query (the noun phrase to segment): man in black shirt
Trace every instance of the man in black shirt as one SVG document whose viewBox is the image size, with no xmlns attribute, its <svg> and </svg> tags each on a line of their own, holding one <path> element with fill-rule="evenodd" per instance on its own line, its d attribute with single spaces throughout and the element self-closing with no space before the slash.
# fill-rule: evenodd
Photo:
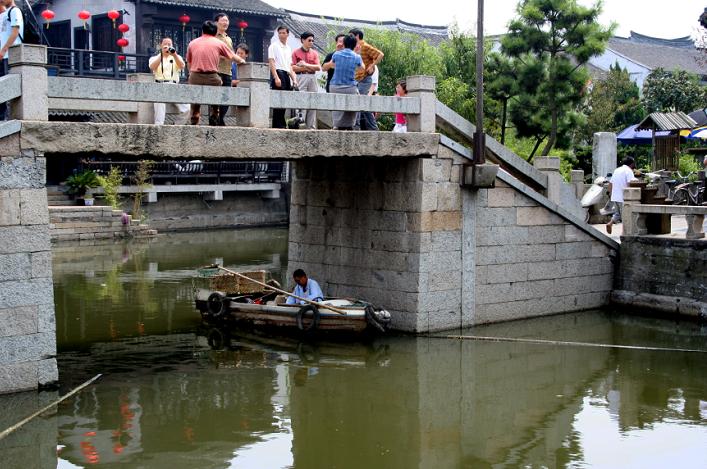
<svg viewBox="0 0 707 469">
<path fill-rule="evenodd" d="M 331 61 L 333 56 L 334 52 L 344 49 L 344 40 L 345 34 L 339 34 L 335 37 L 336 45 L 336 49 L 332 52 L 327 55 L 324 60 L 324 64 L 325 64 Z M 330 68 L 327 72 L 327 76 L 325 88 L 327 93 L 329 92 L 329 85 L 332 78 L 334 74 L 334 68 Z"/>
</svg>

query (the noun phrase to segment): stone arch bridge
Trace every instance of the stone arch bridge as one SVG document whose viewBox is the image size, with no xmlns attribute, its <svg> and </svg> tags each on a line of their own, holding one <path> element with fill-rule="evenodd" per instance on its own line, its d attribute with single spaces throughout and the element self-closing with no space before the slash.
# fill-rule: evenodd
<svg viewBox="0 0 707 469">
<path fill-rule="evenodd" d="M 407 98 L 276 92 L 269 90 L 265 64 L 247 64 L 240 67 L 241 86 L 232 89 L 192 86 L 167 87 L 132 77 L 132 82 L 46 76 L 46 48 L 24 45 L 10 48 L 10 74 L 0 79 L 0 101 L 11 101 L 12 119 L 0 125 L 0 393 L 26 389 L 57 380 L 55 327 L 45 175 L 46 159 L 79 152 L 113 153 L 150 158 L 248 159 L 287 160 L 292 162 L 289 243 L 289 268 L 302 267 L 320 280 L 327 294 L 363 297 L 392 311 L 394 328 L 419 333 L 605 306 L 612 286 L 614 241 L 584 223 L 576 205 L 575 188 L 562 182 L 557 159 L 541 159 L 535 168 L 487 135 L 486 157 L 501 168 L 485 188 L 472 183 L 469 149 L 474 127 L 435 99 L 433 77 L 409 77 Z M 408 114 L 410 133 L 317 131 L 268 129 L 270 108 L 399 112 Z M 233 105 L 243 127 L 150 126 L 151 102 L 222 104 Z M 131 124 L 101 124 L 47 121 L 49 108 L 98 111 L 119 110 L 130 112 Z"/>
</svg>

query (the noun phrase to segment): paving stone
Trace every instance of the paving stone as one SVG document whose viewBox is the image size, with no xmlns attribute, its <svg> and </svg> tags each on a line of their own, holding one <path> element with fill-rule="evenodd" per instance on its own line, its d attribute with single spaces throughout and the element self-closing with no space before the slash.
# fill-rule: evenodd
<svg viewBox="0 0 707 469">
<path fill-rule="evenodd" d="M 0 282 L 26 279 L 30 278 L 32 272 L 29 253 L 19 253 L 17 254 L 0 254 Z"/>
<path fill-rule="evenodd" d="M 515 190 L 511 188 L 496 187 L 488 190 L 488 206 L 492 208 L 497 207 L 511 207 L 515 206 Z"/>
<path fill-rule="evenodd" d="M 20 190 L 0 190 L 0 226 L 12 226 L 19 225 L 21 220 L 20 197 Z"/>
<path fill-rule="evenodd" d="M 517 207 L 517 224 L 522 226 L 535 225 L 557 225 L 563 223 L 563 219 L 550 211 L 544 207 Z"/>
<path fill-rule="evenodd" d="M 38 308 L 35 306 L 21 307 L 5 309 L 0 310 L 0 337 L 7 337 L 20 336 L 34 334 L 38 332 Z"/>
<path fill-rule="evenodd" d="M 25 189 L 20 190 L 21 208 L 21 225 L 46 225 L 49 221 L 47 197 L 46 189 Z"/>
</svg>

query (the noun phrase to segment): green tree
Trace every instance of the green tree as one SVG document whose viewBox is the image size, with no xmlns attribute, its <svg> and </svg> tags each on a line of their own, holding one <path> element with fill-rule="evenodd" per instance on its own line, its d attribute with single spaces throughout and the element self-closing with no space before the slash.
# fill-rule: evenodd
<svg viewBox="0 0 707 469">
<path fill-rule="evenodd" d="M 632 124 L 638 123 L 644 117 L 644 112 L 639 95 L 639 88 L 630 78 L 628 71 L 617 65 L 611 66 L 607 77 L 594 83 L 590 93 L 587 106 L 587 123 L 584 134 L 585 141 L 591 142 L 594 132 L 616 132 Z"/>
<path fill-rule="evenodd" d="M 413 34 L 396 31 L 367 29 L 363 32 L 365 40 L 382 51 L 385 55 L 379 66 L 379 80 L 378 93 L 382 95 L 394 95 L 397 80 L 413 75 L 431 75 L 440 78 L 443 72 L 443 67 L 440 55 L 428 42 Z"/>
<path fill-rule="evenodd" d="M 643 84 L 643 105 L 648 113 L 657 112 L 676 112 L 680 111 L 688 113 L 697 108 L 704 108 L 707 104 L 707 95 L 704 88 L 700 85 L 697 76 L 683 70 L 667 71 L 661 68 L 657 68 L 650 73 Z"/>
<path fill-rule="evenodd" d="M 581 117 L 575 111 L 581 102 L 588 77 L 584 64 L 592 57 L 603 52 L 614 27 L 605 28 L 597 22 L 601 9 L 601 3 L 588 7 L 578 5 L 576 0 L 521 0 L 517 8 L 518 17 L 509 23 L 509 32 L 502 40 L 502 52 L 517 60 L 520 91 L 519 100 L 512 102 L 511 119 L 520 137 L 535 137 L 539 141 L 547 137 L 547 142 L 541 154 L 547 156 L 553 147 L 567 137 L 566 133 L 574 126 Z"/>
<path fill-rule="evenodd" d="M 498 103 L 501 109 L 496 111 L 500 116 L 501 144 L 505 144 L 505 137 L 507 126 L 507 112 L 509 100 L 519 94 L 520 91 L 518 77 L 516 73 L 516 65 L 512 59 L 498 52 L 492 52 L 488 57 L 487 64 L 485 69 L 487 73 L 485 90 L 489 97 Z"/>
</svg>

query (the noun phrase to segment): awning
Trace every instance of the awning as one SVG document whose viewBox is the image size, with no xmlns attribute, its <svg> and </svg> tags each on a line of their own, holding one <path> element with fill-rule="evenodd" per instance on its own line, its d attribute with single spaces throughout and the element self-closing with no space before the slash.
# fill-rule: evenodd
<svg viewBox="0 0 707 469">
<path fill-rule="evenodd" d="M 624 129 L 616 135 L 618 143 L 633 145 L 652 144 L 652 130 L 637 130 L 638 124 L 634 124 Z M 661 137 L 669 135 L 671 131 L 656 131 L 656 137 Z"/>
<path fill-rule="evenodd" d="M 652 113 L 641 121 L 636 128 L 638 130 L 653 130 L 671 131 L 687 129 L 692 129 L 698 126 L 696 121 L 683 112 L 676 112 L 672 113 Z"/>
</svg>

